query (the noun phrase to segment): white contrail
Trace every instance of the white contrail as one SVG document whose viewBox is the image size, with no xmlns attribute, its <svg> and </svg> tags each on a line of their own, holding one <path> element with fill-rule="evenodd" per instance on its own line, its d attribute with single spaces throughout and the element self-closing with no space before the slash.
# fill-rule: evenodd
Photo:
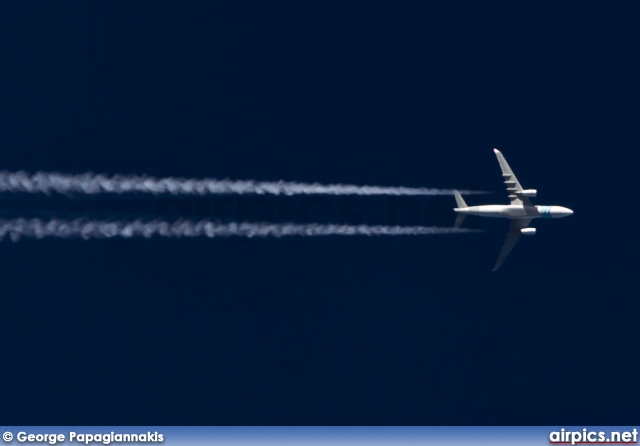
<svg viewBox="0 0 640 446">
<path fill-rule="evenodd" d="M 72 238 L 101 239 L 118 237 L 125 238 L 141 237 L 150 238 L 155 236 L 172 238 L 195 237 L 205 237 L 209 238 L 238 236 L 243 237 L 325 236 L 336 235 L 363 235 L 367 236 L 396 235 L 422 235 L 467 233 L 476 231 L 468 229 L 414 226 L 383 226 L 363 225 L 268 223 L 219 223 L 206 220 L 198 221 L 181 220 L 173 222 L 158 220 L 115 221 L 78 219 L 71 220 L 57 219 L 44 220 L 37 218 L 19 218 L 15 219 L 0 219 L 0 240 L 7 238 L 15 242 L 23 238 L 40 239 L 49 237 L 68 239 Z"/>
<path fill-rule="evenodd" d="M 288 182 L 266 182 L 247 180 L 232 180 L 173 178 L 159 178 L 131 175 L 119 175 L 111 176 L 89 173 L 75 175 L 69 174 L 40 172 L 33 174 L 21 171 L 16 172 L 0 171 L 0 192 L 53 193 L 72 194 L 76 193 L 93 195 L 100 194 L 146 193 L 157 195 L 195 195 L 199 196 L 225 194 L 316 195 L 410 195 L 414 196 L 427 195 L 452 195 L 454 190 L 446 189 L 350 185 L 346 184 L 328 184 Z M 471 194 L 484 193 L 478 191 L 460 190 L 461 194 Z"/>
</svg>

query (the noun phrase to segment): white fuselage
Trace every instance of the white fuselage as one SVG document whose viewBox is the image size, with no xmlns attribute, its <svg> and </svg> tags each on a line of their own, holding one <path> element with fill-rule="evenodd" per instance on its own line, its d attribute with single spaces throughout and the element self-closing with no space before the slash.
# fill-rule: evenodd
<svg viewBox="0 0 640 446">
<path fill-rule="evenodd" d="M 472 206 L 464 208 L 454 208 L 456 212 L 465 214 L 489 217 L 495 217 L 515 219 L 520 218 L 562 218 L 573 214 L 573 211 L 565 207 L 559 206 L 544 206 L 538 205 L 534 206 L 512 205 L 482 205 L 480 206 Z"/>
</svg>

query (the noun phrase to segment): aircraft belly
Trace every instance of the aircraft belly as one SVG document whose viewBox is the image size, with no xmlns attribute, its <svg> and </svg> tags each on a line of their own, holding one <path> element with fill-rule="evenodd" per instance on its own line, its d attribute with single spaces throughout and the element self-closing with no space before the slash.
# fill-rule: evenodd
<svg viewBox="0 0 640 446">
<path fill-rule="evenodd" d="M 478 206 L 470 207 L 464 211 L 465 213 L 478 216 L 517 219 L 533 218 L 537 216 L 528 212 L 528 210 L 522 207 L 516 207 L 493 205 L 488 205 L 484 206 Z"/>
<path fill-rule="evenodd" d="M 466 213 L 473 215 L 487 217 L 509 217 L 506 215 L 501 211 L 494 210 L 480 209 L 471 209 Z"/>
<path fill-rule="evenodd" d="M 520 209 L 511 209 L 505 212 L 505 213 L 508 217 L 513 218 L 526 218 L 527 214 L 524 210 Z"/>
</svg>

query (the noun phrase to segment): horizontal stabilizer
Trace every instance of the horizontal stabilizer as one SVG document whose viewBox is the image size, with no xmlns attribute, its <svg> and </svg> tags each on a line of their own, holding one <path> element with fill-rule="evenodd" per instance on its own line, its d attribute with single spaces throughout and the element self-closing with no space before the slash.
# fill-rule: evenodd
<svg viewBox="0 0 640 446">
<path fill-rule="evenodd" d="M 458 208 L 466 208 L 468 207 L 464 200 L 460 194 L 457 190 L 454 190 L 454 194 Z"/>
</svg>

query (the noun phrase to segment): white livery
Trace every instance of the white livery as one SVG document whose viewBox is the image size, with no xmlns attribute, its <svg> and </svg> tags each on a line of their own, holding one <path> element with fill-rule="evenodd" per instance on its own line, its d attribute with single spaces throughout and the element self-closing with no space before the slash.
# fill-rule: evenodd
<svg viewBox="0 0 640 446">
<path fill-rule="evenodd" d="M 533 205 L 529 198 L 536 197 L 537 193 L 536 189 L 523 189 L 501 152 L 495 148 L 494 151 L 500 164 L 503 179 L 510 201 L 510 205 L 494 205 L 468 206 L 460 194 L 455 190 L 455 195 L 457 207 L 453 210 L 459 214 L 455 224 L 457 229 L 467 215 L 474 215 L 488 217 L 498 217 L 511 219 L 510 229 L 499 256 L 493 270 L 498 270 L 515 245 L 521 235 L 535 235 L 537 229 L 527 227 L 534 218 L 557 218 L 566 217 L 573 214 L 573 210 L 560 206 L 549 206 Z"/>
</svg>

